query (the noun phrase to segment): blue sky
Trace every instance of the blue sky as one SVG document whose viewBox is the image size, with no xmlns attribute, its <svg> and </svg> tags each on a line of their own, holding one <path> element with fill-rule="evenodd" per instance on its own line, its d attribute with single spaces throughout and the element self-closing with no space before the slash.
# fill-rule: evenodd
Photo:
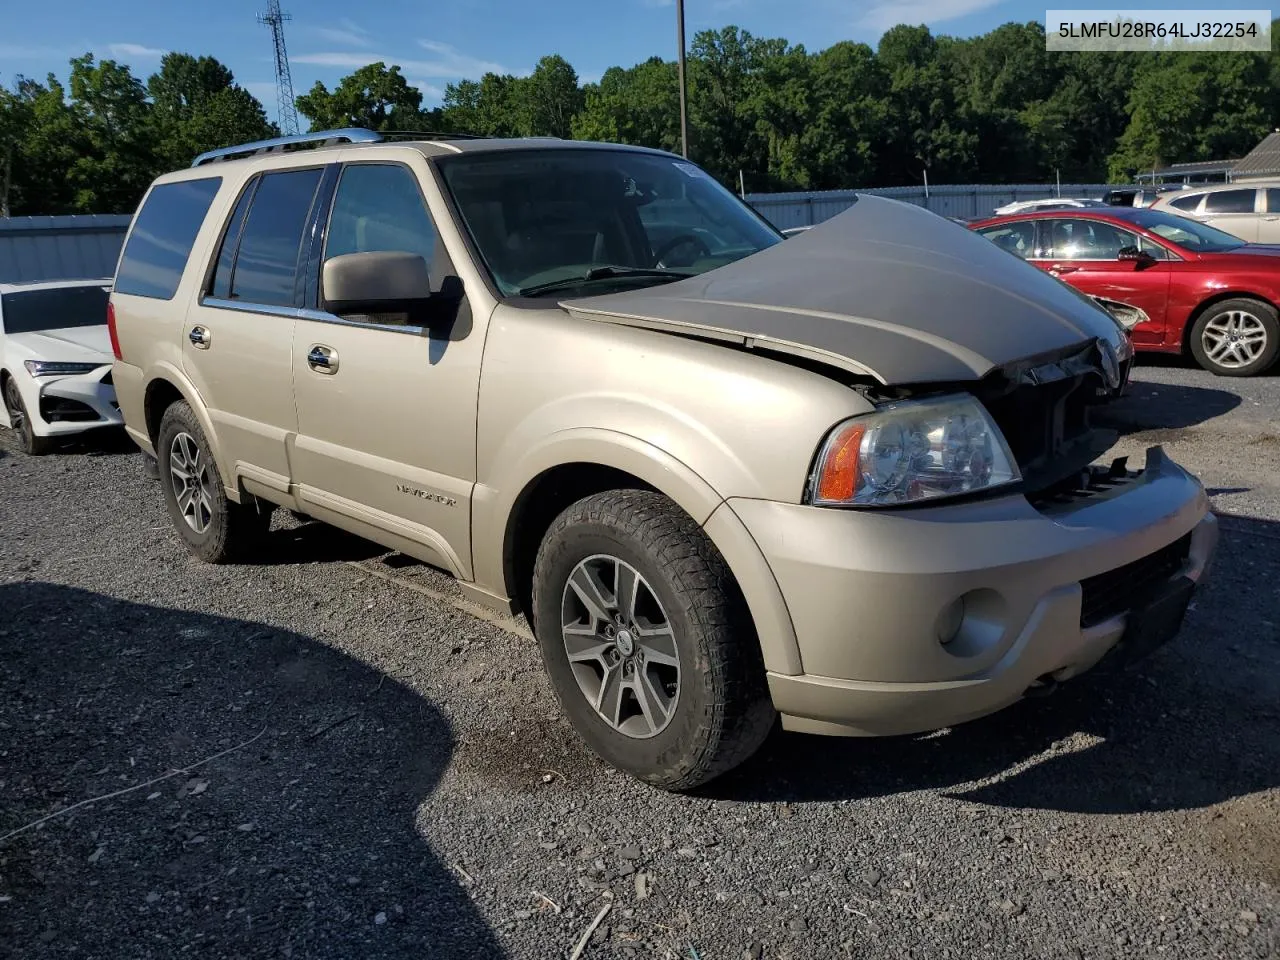
<svg viewBox="0 0 1280 960">
<path fill-rule="evenodd" d="M 452 0 L 443 4 L 391 0 L 365 5 L 329 0 L 282 0 L 285 11 L 294 16 L 285 28 L 296 94 L 307 91 L 318 79 L 331 85 L 357 66 L 380 59 L 401 64 L 408 79 L 423 90 L 427 103 L 437 102 L 447 82 L 489 71 L 527 73 L 542 54 L 561 53 L 585 80 L 594 80 L 610 65 L 630 65 L 654 55 L 675 56 L 675 0 Z M 214 3 L 75 0 L 33 3 L 28 0 L 0 0 L 0 83 L 11 84 L 16 73 L 41 78 L 51 70 L 65 77 L 69 57 L 88 51 L 129 64 L 138 76 L 150 75 L 167 49 L 217 56 L 276 115 L 269 31 L 254 21 L 266 0 L 218 0 Z M 735 23 L 760 36 L 782 37 L 815 50 L 847 38 L 875 45 L 883 31 L 897 22 L 926 23 L 936 32 L 964 36 L 984 32 L 1004 22 L 1043 19 L 1047 3 L 1022 0 L 685 0 L 688 32 Z M 1127 8 L 1207 7 L 1203 0 L 1158 0 L 1154 3 L 1129 0 Z M 1056 0 L 1053 8 L 1098 6 L 1088 0 Z"/>
</svg>

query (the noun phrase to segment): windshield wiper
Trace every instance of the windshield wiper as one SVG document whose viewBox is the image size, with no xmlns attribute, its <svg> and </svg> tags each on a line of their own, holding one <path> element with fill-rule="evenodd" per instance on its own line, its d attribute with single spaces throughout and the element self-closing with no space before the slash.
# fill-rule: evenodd
<svg viewBox="0 0 1280 960">
<path fill-rule="evenodd" d="M 570 288 L 598 280 L 622 277 L 645 277 L 666 279 L 674 281 L 687 278 L 694 275 L 686 272 L 654 268 L 644 268 L 606 265 L 594 268 L 582 276 L 565 278 L 538 284 L 519 289 L 517 293 L 521 296 L 535 296 L 541 293 Z"/>
</svg>

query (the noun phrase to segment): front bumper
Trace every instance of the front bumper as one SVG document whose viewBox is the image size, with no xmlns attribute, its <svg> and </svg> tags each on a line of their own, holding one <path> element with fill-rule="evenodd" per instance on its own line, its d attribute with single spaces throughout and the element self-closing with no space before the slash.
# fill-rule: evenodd
<svg viewBox="0 0 1280 960">
<path fill-rule="evenodd" d="M 35 378 L 31 380 L 36 395 L 34 403 L 27 401 L 33 431 L 39 436 L 61 436 L 75 434 L 86 430 L 123 425 L 123 418 L 116 401 L 115 389 L 109 378 L 110 364 L 88 374 L 51 378 Z"/>
<path fill-rule="evenodd" d="M 728 502 L 760 546 L 776 578 L 794 625 L 802 674 L 769 673 L 771 695 L 788 729 L 851 735 L 906 734 L 936 729 L 995 712 L 1045 681 L 1066 679 L 1088 669 L 1121 640 L 1131 619 L 1123 583 L 1106 585 L 1112 606 L 1083 605 L 1082 582 L 1125 566 L 1124 579 L 1155 555 L 1176 558 L 1155 573 L 1161 580 L 1202 579 L 1218 539 L 1217 526 L 1200 483 L 1156 448 L 1148 451 L 1146 469 L 1114 487 L 1052 508 L 1038 509 L 1021 496 L 894 511 L 843 511 L 752 500 Z"/>
</svg>

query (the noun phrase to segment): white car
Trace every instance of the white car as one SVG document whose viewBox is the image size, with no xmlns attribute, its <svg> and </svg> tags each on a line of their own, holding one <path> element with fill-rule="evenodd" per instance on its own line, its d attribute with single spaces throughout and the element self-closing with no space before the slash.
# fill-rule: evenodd
<svg viewBox="0 0 1280 960">
<path fill-rule="evenodd" d="M 994 214 L 1001 215 L 1038 210 L 1095 207 L 1107 206 L 1102 200 L 1083 198 L 1048 198 L 1043 199 L 1013 202 L 995 209 Z"/>
<path fill-rule="evenodd" d="M 51 451 L 60 438 L 97 428 L 123 425 L 111 377 L 113 358 L 106 318 L 111 280 L 96 280 L 9 284 L 0 284 L 0 388 L 6 425 L 16 433 L 23 449 L 30 454 L 42 454 Z"/>
</svg>

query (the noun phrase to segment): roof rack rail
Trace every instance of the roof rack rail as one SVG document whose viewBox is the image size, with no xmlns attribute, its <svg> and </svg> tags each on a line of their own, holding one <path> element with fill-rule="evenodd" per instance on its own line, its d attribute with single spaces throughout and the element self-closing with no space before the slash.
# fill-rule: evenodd
<svg viewBox="0 0 1280 960">
<path fill-rule="evenodd" d="M 334 145 L 342 143 L 362 143 L 379 142 L 384 139 L 382 134 L 365 128 L 344 128 L 306 134 L 274 138 L 208 151 L 197 156 L 192 163 L 192 168 L 214 162 L 265 153 L 282 151 L 292 146 L 309 145 Z"/>
<path fill-rule="evenodd" d="M 467 140 L 490 139 L 483 135 L 432 131 L 406 130 L 385 130 L 379 132 L 383 140 L 402 139 L 427 140 L 431 141 L 454 140 Z"/>
</svg>

